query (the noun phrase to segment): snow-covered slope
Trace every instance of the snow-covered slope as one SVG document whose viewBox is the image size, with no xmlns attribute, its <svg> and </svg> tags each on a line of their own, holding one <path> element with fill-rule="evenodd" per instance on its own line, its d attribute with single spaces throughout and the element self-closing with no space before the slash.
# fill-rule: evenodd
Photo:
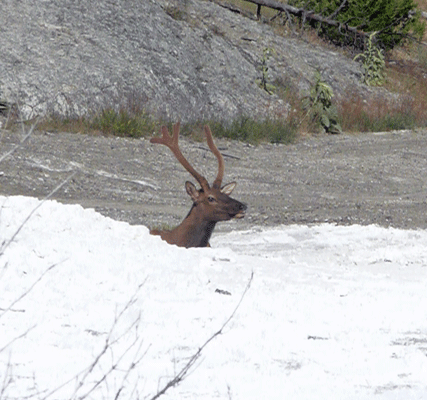
<svg viewBox="0 0 427 400">
<path fill-rule="evenodd" d="M 220 329 L 236 307 L 253 273 L 253 280 L 236 313 L 222 332 L 207 345 L 184 381 L 166 393 L 164 399 L 419 399 L 427 397 L 427 232 L 385 229 L 374 226 L 285 226 L 267 230 L 260 229 L 214 236 L 211 249 L 183 249 L 167 245 L 158 238 L 150 236 L 146 227 L 129 225 L 106 218 L 92 210 L 47 201 L 36 210 L 11 243 L 7 243 L 25 219 L 40 203 L 37 199 L 22 197 L 0 197 L 0 238 L 5 248 L 0 258 L 0 398 L 38 398 L 64 399 L 77 398 L 110 399 L 150 398 L 170 380 L 211 336 Z"/>
</svg>

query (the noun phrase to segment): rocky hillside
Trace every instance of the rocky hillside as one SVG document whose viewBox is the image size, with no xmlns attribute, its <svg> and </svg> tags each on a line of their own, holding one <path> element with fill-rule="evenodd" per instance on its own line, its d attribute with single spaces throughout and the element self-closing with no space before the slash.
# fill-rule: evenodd
<svg viewBox="0 0 427 400">
<path fill-rule="evenodd" d="M 343 95 L 349 90 L 369 90 L 360 85 L 360 72 L 359 65 L 340 54 L 295 38 L 278 35 L 270 26 L 244 17 L 209 1 L 203 0 L 60 0 L 2 0 L 0 18 L 0 101 L 18 104 L 25 118 L 54 113 L 65 116 L 75 116 L 108 107 L 138 104 L 154 115 L 167 119 L 187 121 L 209 119 L 230 120 L 240 115 L 249 115 L 257 117 L 286 116 L 289 106 L 286 102 L 260 88 L 256 82 L 261 75 L 260 64 L 264 49 L 271 48 L 275 51 L 269 61 L 269 80 L 281 82 L 292 90 L 299 91 L 308 88 L 316 69 L 321 69 L 323 77 L 334 89 L 338 96 Z"/>
</svg>

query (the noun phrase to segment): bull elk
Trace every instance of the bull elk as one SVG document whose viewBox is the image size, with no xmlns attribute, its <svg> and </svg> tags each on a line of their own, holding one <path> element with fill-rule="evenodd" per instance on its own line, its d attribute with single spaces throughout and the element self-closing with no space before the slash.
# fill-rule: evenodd
<svg viewBox="0 0 427 400">
<path fill-rule="evenodd" d="M 186 191 L 193 201 L 192 207 L 182 223 L 172 230 L 150 230 L 151 235 L 160 235 L 163 240 L 170 244 L 174 244 L 181 247 L 209 247 L 209 240 L 215 227 L 217 222 L 230 220 L 234 218 L 243 218 L 245 215 L 246 205 L 230 197 L 231 193 L 236 185 L 235 181 L 222 187 L 221 186 L 224 173 L 224 162 L 223 157 L 214 143 L 211 131 L 209 127 L 205 125 L 204 130 L 209 148 L 216 157 L 218 161 L 218 173 L 211 187 L 206 179 L 194 169 L 182 154 L 179 148 L 178 142 L 180 126 L 179 122 L 173 126 L 173 133 L 171 137 L 166 126 L 161 127 L 162 137 L 155 137 L 150 140 L 151 143 L 163 144 L 169 148 L 180 163 L 197 181 L 202 188 L 197 189 L 194 184 L 188 181 L 185 184 Z"/>
</svg>

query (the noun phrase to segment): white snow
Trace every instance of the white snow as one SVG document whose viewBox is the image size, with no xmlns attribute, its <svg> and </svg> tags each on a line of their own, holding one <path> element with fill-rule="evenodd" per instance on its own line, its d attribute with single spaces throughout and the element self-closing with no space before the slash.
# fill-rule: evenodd
<svg viewBox="0 0 427 400">
<path fill-rule="evenodd" d="M 161 397 L 165 399 L 358 399 L 427 399 L 427 231 L 388 229 L 373 226 L 283 226 L 272 229 L 257 228 L 225 234 L 215 234 L 208 249 L 183 249 L 171 246 L 150 235 L 147 228 L 118 222 L 76 205 L 62 205 L 54 201 L 45 201 L 32 215 L 11 243 L 7 244 L 25 219 L 41 203 L 36 198 L 19 197 L 0 197 L 0 238 L 4 252 L 0 257 L 0 399 L 150 398 L 172 378 L 210 337 L 220 329 L 236 307 L 253 273 L 251 285 L 231 321 L 204 349 L 187 377 Z M 232 294 L 217 293 L 216 289 Z"/>
</svg>

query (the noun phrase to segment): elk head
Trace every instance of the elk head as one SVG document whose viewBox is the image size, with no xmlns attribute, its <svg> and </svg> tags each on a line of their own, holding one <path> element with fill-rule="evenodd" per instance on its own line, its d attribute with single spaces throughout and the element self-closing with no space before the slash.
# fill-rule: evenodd
<svg viewBox="0 0 427 400">
<path fill-rule="evenodd" d="M 197 181 L 202 188 L 197 189 L 193 183 L 186 181 L 185 186 L 186 190 L 194 203 L 189 213 L 179 226 L 172 230 L 153 230 L 149 232 L 154 235 L 160 235 L 162 239 L 171 244 L 183 247 L 204 247 L 209 246 L 209 240 L 217 222 L 230 220 L 234 218 L 243 218 L 247 207 L 246 205 L 230 197 L 231 193 L 236 185 L 235 181 L 222 187 L 221 186 L 224 173 L 224 161 L 222 155 L 214 144 L 210 128 L 206 125 L 204 128 L 208 146 L 218 161 L 218 173 L 211 187 L 206 178 L 197 172 L 190 164 L 182 154 L 179 148 L 178 142 L 180 125 L 178 121 L 173 127 L 173 134 L 171 137 L 166 126 L 161 127 L 162 137 L 151 138 L 150 142 L 153 143 L 163 144 L 169 148 L 181 164 Z"/>
</svg>

